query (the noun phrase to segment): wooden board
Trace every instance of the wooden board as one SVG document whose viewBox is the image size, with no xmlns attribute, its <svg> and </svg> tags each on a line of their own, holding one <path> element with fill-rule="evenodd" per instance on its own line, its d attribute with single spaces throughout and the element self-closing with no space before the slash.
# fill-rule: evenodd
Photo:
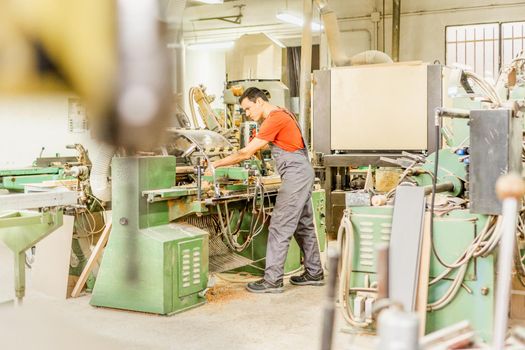
<svg viewBox="0 0 525 350">
<path fill-rule="evenodd" d="M 78 297 L 88 277 L 98 260 L 102 254 L 104 248 L 108 240 L 112 225 L 111 220 L 108 220 L 107 224 L 98 241 L 94 249 L 89 258 L 87 263 L 78 280 L 71 294 L 71 297 Z"/>
</svg>

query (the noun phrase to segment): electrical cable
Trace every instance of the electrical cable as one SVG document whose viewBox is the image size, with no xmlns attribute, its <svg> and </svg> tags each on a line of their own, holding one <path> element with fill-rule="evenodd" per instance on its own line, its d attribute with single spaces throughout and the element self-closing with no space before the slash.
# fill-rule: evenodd
<svg viewBox="0 0 525 350">
<path fill-rule="evenodd" d="M 249 231 L 248 235 L 243 243 L 239 244 L 234 236 L 236 236 L 240 230 L 240 229 L 244 215 L 244 210 L 241 218 L 238 219 L 235 232 L 231 232 L 232 221 L 229 216 L 228 204 L 225 201 L 224 206 L 226 219 L 222 212 L 220 202 L 217 206 L 218 215 L 221 232 L 229 248 L 234 251 L 239 252 L 243 251 L 252 242 L 254 238 L 262 232 L 266 224 L 269 217 L 266 216 L 265 203 L 264 205 L 265 191 L 259 180 L 255 187 L 255 191 L 253 196 L 252 209 L 252 214 Z M 256 209 L 259 195 L 261 200 L 259 209 Z M 259 227 L 259 220 L 262 220 Z"/>
<path fill-rule="evenodd" d="M 440 130 L 441 126 L 440 119 L 436 120 L 435 133 L 436 144 L 435 150 L 436 148 L 434 163 L 434 175 L 432 179 L 431 205 L 430 212 L 430 235 L 431 247 L 432 251 L 439 263 L 443 266 L 448 268 L 452 268 L 446 263 L 441 258 L 437 252 L 434 242 L 434 215 L 435 201 L 439 162 L 440 139 L 441 135 Z"/>
<path fill-rule="evenodd" d="M 439 119 L 436 120 L 436 150 L 434 164 L 434 175 L 432 178 L 432 190 L 430 208 L 430 228 L 431 246 L 432 252 L 438 261 L 445 269 L 442 273 L 429 282 L 429 285 L 433 285 L 447 276 L 455 269 L 459 269 L 452 283 L 445 293 L 436 301 L 427 305 L 428 311 L 441 309 L 450 303 L 454 298 L 462 285 L 468 290 L 467 286 L 462 284 L 471 258 L 475 258 L 480 256 L 484 257 L 493 252 L 500 240 L 502 232 L 501 227 L 501 218 L 496 219 L 494 216 L 490 216 L 482 231 L 479 235 L 475 234 L 475 239 L 459 257 L 451 264 L 445 262 L 437 251 L 434 240 L 435 228 L 434 221 L 436 188 L 438 179 L 439 163 L 439 154 L 441 133 L 440 132 L 441 124 Z"/>
</svg>

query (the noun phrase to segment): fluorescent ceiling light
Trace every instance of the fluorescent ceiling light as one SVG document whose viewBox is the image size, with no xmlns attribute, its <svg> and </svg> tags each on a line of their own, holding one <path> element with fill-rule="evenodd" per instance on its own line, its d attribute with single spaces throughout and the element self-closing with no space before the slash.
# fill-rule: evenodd
<svg viewBox="0 0 525 350">
<path fill-rule="evenodd" d="M 198 2 L 209 4 L 223 4 L 223 0 L 195 0 Z"/>
<path fill-rule="evenodd" d="M 234 45 L 234 41 L 225 41 L 221 42 L 213 42 L 191 43 L 187 45 L 187 48 L 190 49 L 225 49 L 232 48 Z"/>
<path fill-rule="evenodd" d="M 292 24 L 303 27 L 303 18 L 287 12 L 279 12 L 276 14 L 276 18 L 284 22 Z M 311 25 L 313 31 L 320 31 L 324 28 L 323 27 L 322 25 L 316 22 L 312 21 Z"/>
</svg>

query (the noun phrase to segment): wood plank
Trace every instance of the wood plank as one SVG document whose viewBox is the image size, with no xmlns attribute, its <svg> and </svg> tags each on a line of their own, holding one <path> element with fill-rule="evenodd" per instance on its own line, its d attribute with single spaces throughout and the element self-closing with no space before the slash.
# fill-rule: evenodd
<svg viewBox="0 0 525 350">
<path fill-rule="evenodd" d="M 419 276 L 416 300 L 416 312 L 418 313 L 420 322 L 420 338 L 425 335 L 427 307 L 428 299 L 430 259 L 431 251 L 430 218 L 431 220 L 430 212 L 426 212 L 425 214 L 423 235 L 422 239 L 421 252 Z"/>
<path fill-rule="evenodd" d="M 89 275 L 100 257 L 107 242 L 112 225 L 111 219 L 109 219 L 104 230 L 101 235 L 96 245 L 89 258 L 87 263 L 78 280 L 71 294 L 71 297 L 78 297 Z"/>
</svg>

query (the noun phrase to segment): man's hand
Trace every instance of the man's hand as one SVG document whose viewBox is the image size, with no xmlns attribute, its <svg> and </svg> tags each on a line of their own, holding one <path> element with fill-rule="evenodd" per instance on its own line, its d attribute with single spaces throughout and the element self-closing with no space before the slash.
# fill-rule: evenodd
<svg viewBox="0 0 525 350">
<path fill-rule="evenodd" d="M 208 165 L 208 166 L 205 171 L 204 174 L 204 176 L 213 176 L 215 172 L 215 168 L 213 164 L 213 163 L 209 164 Z"/>
</svg>

